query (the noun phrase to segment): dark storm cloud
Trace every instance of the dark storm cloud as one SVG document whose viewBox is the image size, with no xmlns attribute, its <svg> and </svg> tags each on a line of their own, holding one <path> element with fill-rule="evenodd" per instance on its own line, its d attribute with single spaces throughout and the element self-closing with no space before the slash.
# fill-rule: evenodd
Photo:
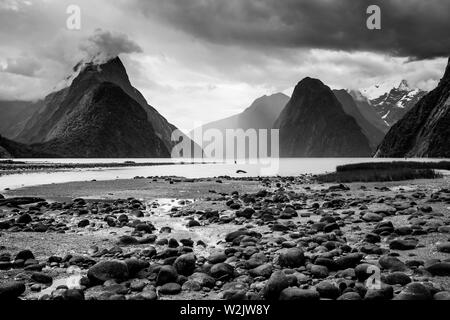
<svg viewBox="0 0 450 320">
<path fill-rule="evenodd" d="M 150 0 L 134 2 L 149 18 L 162 20 L 196 37 L 215 43 L 257 47 L 269 49 L 273 47 L 304 48 L 316 48 L 351 51 L 372 51 L 420 59 L 448 56 L 450 51 L 450 38 L 448 32 L 450 28 L 450 1 L 446 0 L 296 0 L 191 0 L 187 1 L 175 0 Z M 369 16 L 366 12 L 368 5 L 378 5 L 381 9 L 381 30 L 367 30 L 366 21 Z"/>
</svg>

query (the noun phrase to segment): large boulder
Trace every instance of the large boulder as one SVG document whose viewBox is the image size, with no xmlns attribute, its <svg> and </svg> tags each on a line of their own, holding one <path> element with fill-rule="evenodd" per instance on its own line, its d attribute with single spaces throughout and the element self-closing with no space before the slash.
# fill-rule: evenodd
<svg viewBox="0 0 450 320">
<path fill-rule="evenodd" d="M 285 249 L 280 253 L 279 258 L 279 264 L 283 267 L 299 267 L 304 265 L 305 263 L 305 258 L 303 250 L 299 248 L 288 248 L 290 249 Z"/>
<path fill-rule="evenodd" d="M 174 266 L 177 272 L 182 275 L 187 276 L 191 275 L 194 272 L 196 264 L 196 258 L 194 254 L 192 253 L 187 253 L 177 257 L 174 263 Z"/>
<path fill-rule="evenodd" d="M 11 281 L 0 284 L 0 299 L 2 300 L 11 299 L 15 299 L 21 295 L 25 290 L 26 288 L 24 282 L 14 281 Z"/>
<path fill-rule="evenodd" d="M 289 281 L 286 275 L 281 271 L 275 271 L 271 276 L 267 282 L 264 288 L 263 295 L 264 293 L 264 298 L 270 300 L 276 300 L 280 297 L 280 293 L 289 286 Z"/>
<path fill-rule="evenodd" d="M 301 289 L 294 287 L 290 287 L 281 291 L 279 298 L 279 300 L 302 300 L 306 301 L 317 300 L 321 299 L 319 294 L 316 290 L 310 289 Z"/>
<path fill-rule="evenodd" d="M 103 261 L 99 262 L 93 266 L 89 269 L 87 275 L 89 279 L 95 283 L 102 283 L 108 280 L 112 280 L 123 281 L 128 279 L 129 275 L 128 267 L 124 262 L 116 260 L 111 260 L 109 261 Z"/>
</svg>

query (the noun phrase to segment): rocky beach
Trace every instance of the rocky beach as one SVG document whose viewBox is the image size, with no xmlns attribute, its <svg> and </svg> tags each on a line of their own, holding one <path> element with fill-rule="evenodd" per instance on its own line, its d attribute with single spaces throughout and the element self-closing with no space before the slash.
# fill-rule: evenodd
<svg viewBox="0 0 450 320">
<path fill-rule="evenodd" d="M 388 182 L 333 184 L 318 183 L 312 175 L 301 175 L 296 177 L 187 179 L 170 177 L 139 177 L 127 180 L 76 182 L 36 186 L 4 191 L 0 197 L 0 299 L 53 300 L 218 300 L 317 300 L 321 299 L 354 300 L 450 300 L 450 178 Z"/>
</svg>

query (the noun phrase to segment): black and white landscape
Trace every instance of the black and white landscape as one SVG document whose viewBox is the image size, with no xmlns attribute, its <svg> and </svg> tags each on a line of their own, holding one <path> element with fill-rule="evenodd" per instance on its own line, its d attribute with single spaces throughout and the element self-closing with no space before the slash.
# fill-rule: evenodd
<svg viewBox="0 0 450 320">
<path fill-rule="evenodd" d="M 308 300 L 450 300 L 450 3 L 445 0 L 376 1 L 284 0 L 232 1 L 218 0 L 42 1 L 2 0 L 0 8 L 0 300 Z"/>
</svg>

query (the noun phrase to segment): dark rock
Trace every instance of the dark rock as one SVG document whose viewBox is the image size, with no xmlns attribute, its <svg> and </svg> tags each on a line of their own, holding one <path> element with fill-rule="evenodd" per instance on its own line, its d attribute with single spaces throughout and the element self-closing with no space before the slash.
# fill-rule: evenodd
<svg viewBox="0 0 450 320">
<path fill-rule="evenodd" d="M 355 270 L 355 274 L 356 278 L 360 281 L 364 281 L 368 279 L 373 273 L 375 269 L 377 267 L 371 264 L 364 263 L 359 265 L 353 270 Z"/>
<path fill-rule="evenodd" d="M 249 274 L 254 277 L 260 277 L 269 278 L 273 271 L 273 268 L 271 263 L 267 263 L 254 268 L 249 270 Z"/>
<path fill-rule="evenodd" d="M 279 258 L 279 262 L 282 267 L 299 267 L 304 265 L 305 263 L 305 259 L 304 252 L 299 248 L 288 248 L 290 249 L 285 249 L 280 253 Z"/>
<path fill-rule="evenodd" d="M 89 269 L 87 275 L 90 280 L 94 283 L 102 283 L 108 280 L 113 280 L 122 281 L 128 279 L 129 275 L 127 265 L 123 262 L 115 260 L 110 260 L 108 261 L 103 261 L 99 262 L 90 268 Z"/>
<path fill-rule="evenodd" d="M 314 278 L 326 278 L 329 274 L 328 268 L 326 266 L 318 265 L 312 265 L 310 271 Z"/>
<path fill-rule="evenodd" d="M 121 245 L 134 245 L 139 243 L 139 241 L 135 238 L 131 236 L 125 235 L 124 235 L 120 237 L 119 238 L 118 244 Z"/>
<path fill-rule="evenodd" d="M 353 268 L 357 266 L 359 264 L 363 257 L 363 255 L 359 253 L 351 253 L 344 256 L 342 256 L 335 260 L 338 269 L 341 270 L 349 268 Z"/>
<path fill-rule="evenodd" d="M 182 288 L 180 284 L 171 282 L 173 283 L 167 283 L 161 286 L 158 291 L 160 294 L 173 295 L 180 293 Z"/>
<path fill-rule="evenodd" d="M 256 211 L 252 208 L 248 207 L 240 211 L 236 211 L 236 216 L 239 217 L 243 217 L 247 219 L 250 219 L 255 212 Z"/>
<path fill-rule="evenodd" d="M 389 285 L 381 283 L 381 287 L 378 289 L 368 289 L 364 297 L 364 300 L 389 300 L 393 298 L 393 287 Z"/>
<path fill-rule="evenodd" d="M 33 254 L 30 250 L 22 250 L 16 255 L 15 260 L 23 260 L 25 261 L 29 259 L 33 259 L 35 258 Z"/>
<path fill-rule="evenodd" d="M 406 240 L 396 239 L 398 240 L 393 240 L 389 245 L 390 249 L 395 250 L 410 250 L 415 249 L 418 243 L 418 241 L 414 240 Z"/>
<path fill-rule="evenodd" d="M 439 292 L 435 294 L 434 293 L 433 299 L 436 300 L 450 300 L 450 292 L 448 291 L 442 291 L 440 292 Z"/>
<path fill-rule="evenodd" d="M 90 223 L 91 222 L 87 219 L 82 219 L 84 220 L 79 221 L 78 226 L 79 228 L 83 228 L 89 225 Z"/>
<path fill-rule="evenodd" d="M 135 226 L 135 231 L 140 232 L 149 233 L 149 234 L 153 232 L 154 228 L 152 225 L 145 223 L 140 223 Z"/>
<path fill-rule="evenodd" d="M 426 270 L 432 274 L 434 276 L 450 276 L 450 262 L 439 262 L 426 267 Z"/>
<path fill-rule="evenodd" d="M 237 238 L 243 236 L 248 235 L 248 231 L 246 230 L 238 230 L 233 232 L 232 232 L 226 235 L 225 240 L 227 242 L 232 242 Z"/>
<path fill-rule="evenodd" d="M 341 293 L 339 288 L 337 287 L 332 283 L 328 281 L 322 281 L 315 286 L 315 287 L 321 298 L 337 299 L 337 297 L 339 297 Z"/>
<path fill-rule="evenodd" d="M 16 219 L 16 223 L 21 224 L 27 224 L 31 222 L 32 222 L 32 218 L 29 214 L 25 213 L 21 215 Z"/>
<path fill-rule="evenodd" d="M 156 285 L 158 286 L 163 285 L 167 283 L 173 282 L 177 282 L 176 281 L 178 277 L 178 274 L 176 270 L 173 266 L 165 265 L 160 268 L 156 281 Z"/>
<path fill-rule="evenodd" d="M 195 255 L 192 253 L 187 253 L 177 257 L 174 263 L 174 266 L 177 272 L 182 275 L 187 276 L 191 275 L 193 273 L 195 269 L 196 259 Z"/>
<path fill-rule="evenodd" d="M 337 298 L 337 300 L 362 300 L 361 296 L 356 292 L 346 292 Z"/>
<path fill-rule="evenodd" d="M 407 268 L 405 264 L 401 261 L 398 258 L 387 255 L 385 255 L 380 258 L 378 262 L 382 268 L 387 269 L 393 271 L 405 271 Z"/>
<path fill-rule="evenodd" d="M 210 288 L 214 287 L 216 280 L 212 277 L 205 273 L 197 272 L 189 276 L 189 280 L 195 281 L 199 283 L 202 287 Z"/>
<path fill-rule="evenodd" d="M 1 283 L 0 286 L 0 299 L 5 300 L 10 299 L 8 300 L 15 299 L 25 292 L 26 287 L 24 282 L 14 281 L 7 281 L 9 282 Z"/>
<path fill-rule="evenodd" d="M 226 263 L 220 263 L 213 265 L 210 270 L 210 273 L 214 278 L 224 280 L 228 279 L 234 276 L 234 268 L 230 265 Z"/>
<path fill-rule="evenodd" d="M 310 289 L 301 289 L 294 287 L 290 287 L 283 290 L 282 290 L 279 296 L 279 300 L 301 300 L 306 301 L 317 300 L 321 299 L 319 294 L 316 290 Z"/>
<path fill-rule="evenodd" d="M 365 241 L 373 244 L 381 242 L 381 237 L 378 235 L 374 233 L 367 233 L 365 237 Z"/>
<path fill-rule="evenodd" d="M 385 277 L 384 282 L 390 285 L 394 285 L 398 284 L 404 286 L 412 281 L 410 277 L 402 272 L 392 272 L 394 273 L 387 274 Z"/>
<path fill-rule="evenodd" d="M 31 274 L 31 279 L 39 283 L 46 284 L 51 284 L 53 281 L 52 277 L 44 273 L 39 272 L 35 272 Z"/>
<path fill-rule="evenodd" d="M 227 259 L 227 255 L 223 252 L 219 252 L 215 253 L 212 253 L 207 259 L 209 263 L 214 264 L 220 263 L 225 261 Z"/>
<path fill-rule="evenodd" d="M 63 300 L 70 301 L 81 301 L 85 300 L 84 292 L 82 290 L 78 289 L 68 289 L 64 291 L 63 296 Z"/>
<path fill-rule="evenodd" d="M 400 294 L 395 297 L 394 300 L 431 300 L 432 296 L 428 288 L 423 285 L 419 283 L 409 283 L 400 293 Z"/>
<path fill-rule="evenodd" d="M 286 275 L 281 271 L 275 271 L 271 276 L 267 282 L 263 290 L 263 294 L 265 299 L 270 300 L 276 300 L 280 297 L 280 293 L 289 286 L 289 281 Z"/>
<path fill-rule="evenodd" d="M 128 271 L 130 277 L 134 276 L 140 272 L 142 270 L 149 267 L 149 262 L 140 259 L 132 258 L 131 259 L 127 259 L 124 261 L 127 267 Z"/>
<path fill-rule="evenodd" d="M 366 221 L 367 222 L 379 222 L 383 220 L 383 217 L 381 215 L 371 212 L 367 212 L 362 216 L 362 220 Z"/>
<path fill-rule="evenodd" d="M 444 242 L 446 243 L 441 243 L 437 245 L 437 249 L 439 252 L 450 253 L 450 242 Z"/>
</svg>

